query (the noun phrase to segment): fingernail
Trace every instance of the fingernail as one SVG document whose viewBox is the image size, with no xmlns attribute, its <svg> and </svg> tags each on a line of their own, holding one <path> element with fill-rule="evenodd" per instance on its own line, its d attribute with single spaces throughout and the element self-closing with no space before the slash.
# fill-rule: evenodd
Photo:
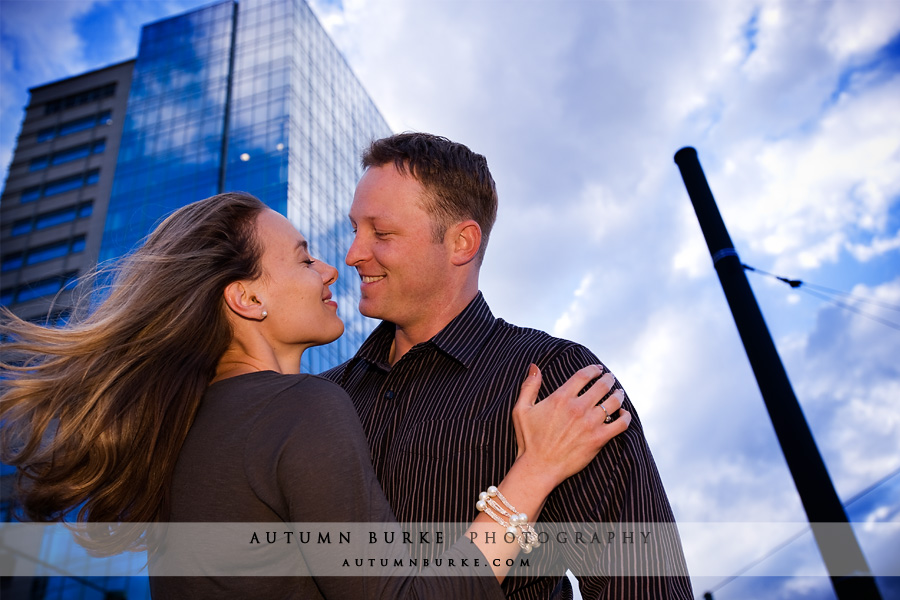
<svg viewBox="0 0 900 600">
<path fill-rule="evenodd" d="M 531 363 L 529 367 L 528 376 L 531 377 L 535 377 L 539 374 L 539 370 L 537 366 L 533 363 Z"/>
</svg>

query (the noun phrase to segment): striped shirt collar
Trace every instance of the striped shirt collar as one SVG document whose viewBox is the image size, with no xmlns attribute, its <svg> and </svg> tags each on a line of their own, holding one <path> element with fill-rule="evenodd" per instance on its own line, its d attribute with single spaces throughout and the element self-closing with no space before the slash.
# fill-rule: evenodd
<svg viewBox="0 0 900 600">
<path fill-rule="evenodd" d="M 469 369 L 473 363 L 490 336 L 496 321 L 480 290 L 469 305 L 438 333 L 428 341 L 417 345 L 412 349 L 434 346 Z M 395 331 L 394 323 L 382 321 L 364 342 L 352 360 L 350 366 L 358 360 L 364 360 L 384 370 L 390 370 L 388 359 Z"/>
</svg>

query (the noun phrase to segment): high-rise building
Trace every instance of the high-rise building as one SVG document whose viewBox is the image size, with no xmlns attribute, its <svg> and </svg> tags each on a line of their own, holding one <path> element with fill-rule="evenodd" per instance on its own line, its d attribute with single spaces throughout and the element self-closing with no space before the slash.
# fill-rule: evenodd
<svg viewBox="0 0 900 600">
<path fill-rule="evenodd" d="M 129 61 L 79 76 L 33 88 L 0 204 L 0 301 L 25 319 L 56 320 L 70 305 L 70 285 L 78 275 L 90 269 L 97 259 L 118 152 L 134 61 Z M 36 578 L 0 578 L 0 596 L 12 598 L 41 598 L 50 581 Z M 0 521 L 10 521 L 15 507 L 13 494 L 15 470 L 0 463 Z"/>
<path fill-rule="evenodd" d="M 68 309 L 67 287 L 97 261 L 111 260 L 133 249 L 164 215 L 185 204 L 224 191 L 240 190 L 252 193 L 289 218 L 308 239 L 313 254 L 338 268 L 340 277 L 332 289 L 347 331 L 337 343 L 305 352 L 303 370 L 317 373 L 351 356 L 374 324 L 356 311 L 359 295 L 357 274 L 342 262 L 353 236 L 346 217 L 360 171 L 359 154 L 371 139 L 391 134 L 388 126 L 304 0 L 228 0 L 143 26 L 137 59 L 33 89 L 2 199 L 2 303 L 24 318 L 45 318 L 55 297 L 52 318 Z"/>
<path fill-rule="evenodd" d="M 288 217 L 307 238 L 313 255 L 339 268 L 339 279 L 332 287 L 346 331 L 336 343 L 304 353 L 303 370 L 316 373 L 351 357 L 374 324 L 356 311 L 359 298 L 358 276 L 343 260 L 353 235 L 346 217 L 361 170 L 359 156 L 370 140 L 391 134 L 388 126 L 304 0 L 227 0 L 143 26 L 136 59 L 31 89 L 31 95 L 0 204 L 0 302 L 25 319 L 63 319 L 70 307 L 73 282 L 97 263 L 114 259 L 135 248 L 164 216 L 182 205 L 225 191 L 247 191 Z M 52 597 L 87 598 L 91 587 L 59 578 L 39 582 Z M 128 598 L 143 596 L 132 583 L 93 581 L 103 588 L 129 589 Z M 4 500 L 8 500 L 9 471 L 4 470 Z M 59 554 L 44 547 L 41 560 Z M 32 597 L 45 597 L 40 589 Z"/>
<path fill-rule="evenodd" d="M 132 60 L 82 75 L 33 88 L 0 204 L 0 302 L 25 319 L 54 318 L 68 307 L 70 291 L 66 289 L 77 276 L 90 269 L 97 260 L 125 117 L 134 64 Z M 51 302 L 59 292 L 54 313 L 50 314 Z"/>
</svg>

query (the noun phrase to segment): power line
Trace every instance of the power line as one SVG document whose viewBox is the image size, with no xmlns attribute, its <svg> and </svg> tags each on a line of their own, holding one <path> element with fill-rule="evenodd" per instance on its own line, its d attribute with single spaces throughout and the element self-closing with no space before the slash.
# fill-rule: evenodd
<svg viewBox="0 0 900 600">
<path fill-rule="evenodd" d="M 828 293 L 843 296 L 851 299 L 870 304 L 891 310 L 900 311 L 900 306 L 891 304 L 857 295 L 810 283 L 806 282 L 800 282 L 802 285 Z"/>
<path fill-rule="evenodd" d="M 871 305 L 890 310 L 900 311 L 900 306 L 895 305 L 799 280 L 776 275 L 745 264 L 740 264 L 744 270 L 758 273 L 778 280 L 788 285 L 793 289 L 797 289 L 841 308 L 848 310 L 892 328 L 900 330 L 900 325 L 862 310 L 857 306 L 848 303 L 829 295 L 842 297 L 848 300 Z M 704 597 L 711 597 L 712 593 L 721 589 L 777 553 L 810 531 L 810 528 L 804 528 L 787 538 L 760 557 L 747 564 L 736 573 L 724 579 L 708 590 Z M 900 474 L 900 467 L 854 495 L 846 502 L 841 505 L 847 508 Z"/>
<path fill-rule="evenodd" d="M 797 289 L 839 307 L 855 313 L 889 327 L 900 330 L 900 324 L 898 324 L 862 310 L 856 306 L 828 296 L 826 294 L 838 295 L 853 300 L 891 310 L 900 311 L 900 306 L 895 305 L 810 283 L 773 274 L 742 263 L 744 270 L 754 272 L 774 278 L 787 284 L 793 289 Z"/>
<path fill-rule="evenodd" d="M 734 574 L 721 581 L 707 591 L 710 594 L 719 590 L 777 553 L 810 531 L 809 527 L 805 527 L 780 543 L 771 549 L 765 554 L 749 563 L 744 567 Z M 900 474 L 900 467 L 872 484 L 855 494 L 842 505 L 847 508 Z"/>
<path fill-rule="evenodd" d="M 828 297 L 824 295 L 809 289 L 806 290 L 800 289 L 813 296 L 829 302 L 834 305 L 856 313 L 860 315 L 882 324 L 895 329 L 900 330 L 900 325 L 863 311 L 852 305 Z"/>
</svg>

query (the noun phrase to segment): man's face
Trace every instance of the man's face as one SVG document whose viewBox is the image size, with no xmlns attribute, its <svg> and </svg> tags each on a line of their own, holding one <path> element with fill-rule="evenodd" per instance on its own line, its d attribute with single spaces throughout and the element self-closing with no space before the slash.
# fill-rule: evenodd
<svg viewBox="0 0 900 600">
<path fill-rule="evenodd" d="M 361 278 L 360 312 L 366 316 L 390 321 L 403 329 L 426 324 L 439 313 L 446 300 L 445 290 L 450 281 L 451 253 L 447 243 L 434 241 L 432 219 L 422 206 L 423 186 L 409 175 L 401 175 L 393 165 L 368 168 L 357 187 L 349 215 L 356 236 L 347 254 L 346 263 L 356 268 Z"/>
</svg>

